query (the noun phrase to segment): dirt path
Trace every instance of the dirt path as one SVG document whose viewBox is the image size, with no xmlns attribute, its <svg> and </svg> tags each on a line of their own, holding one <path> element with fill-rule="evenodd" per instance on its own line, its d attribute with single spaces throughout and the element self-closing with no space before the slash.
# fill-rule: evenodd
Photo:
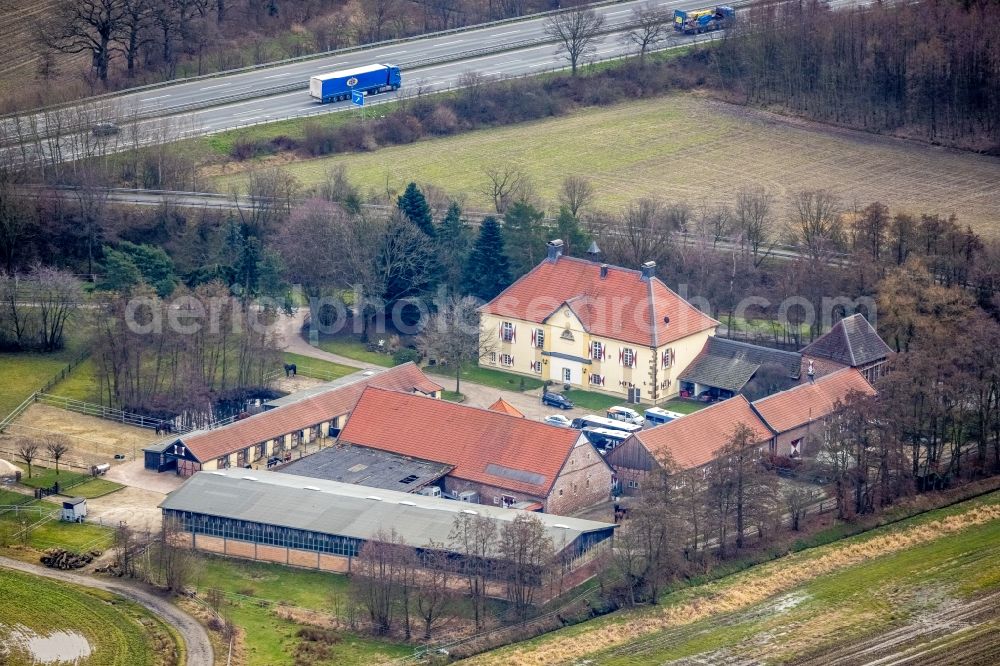
<svg viewBox="0 0 1000 666">
<path fill-rule="evenodd" d="M 158 616 L 178 631 L 186 646 L 188 666 L 203 666 L 214 663 L 213 649 L 206 631 L 199 622 L 167 600 L 124 580 L 109 580 L 85 576 L 74 573 L 49 569 L 0 556 L 0 566 L 81 586 L 99 589 L 114 593 L 140 604 Z"/>
</svg>

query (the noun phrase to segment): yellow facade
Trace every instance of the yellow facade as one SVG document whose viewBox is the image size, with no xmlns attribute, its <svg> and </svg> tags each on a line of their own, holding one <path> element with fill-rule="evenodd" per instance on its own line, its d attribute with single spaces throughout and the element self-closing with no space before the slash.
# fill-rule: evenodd
<svg viewBox="0 0 1000 666">
<path fill-rule="evenodd" d="M 481 320 L 481 334 L 494 340 L 494 351 L 481 361 L 481 365 L 553 382 L 560 385 L 567 384 L 572 388 L 602 392 L 628 399 L 637 389 L 639 401 L 655 404 L 677 396 L 679 391 L 678 376 L 699 353 L 714 330 L 705 330 L 655 348 L 589 334 L 571 309 L 564 305 L 540 323 L 483 313 Z M 600 359 L 596 358 L 595 342 L 601 345 Z M 631 356 L 635 356 L 630 366 L 624 362 Z M 665 354 L 669 355 L 669 361 L 665 363 Z"/>
</svg>

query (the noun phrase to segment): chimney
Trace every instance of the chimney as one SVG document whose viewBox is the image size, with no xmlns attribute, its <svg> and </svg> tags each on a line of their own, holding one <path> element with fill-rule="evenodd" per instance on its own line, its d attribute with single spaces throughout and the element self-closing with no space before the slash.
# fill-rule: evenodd
<svg viewBox="0 0 1000 666">
<path fill-rule="evenodd" d="M 655 277 L 655 273 L 656 265 L 655 261 L 648 261 L 642 264 L 642 278 L 644 281 L 648 281 Z"/>
<path fill-rule="evenodd" d="M 591 261 L 597 263 L 600 259 L 601 251 L 596 241 L 592 241 L 587 251 L 587 254 Z"/>
<path fill-rule="evenodd" d="M 555 263 L 562 254 L 563 248 L 563 241 L 559 239 L 548 241 L 548 253 L 547 260 Z"/>
<path fill-rule="evenodd" d="M 815 373 L 812 360 L 810 360 L 807 371 L 808 380 L 811 384 L 815 379 Z"/>
<path fill-rule="evenodd" d="M 603 262 L 600 266 L 600 277 L 601 279 L 605 279 L 607 277 L 608 273 L 608 264 L 604 263 Z"/>
</svg>

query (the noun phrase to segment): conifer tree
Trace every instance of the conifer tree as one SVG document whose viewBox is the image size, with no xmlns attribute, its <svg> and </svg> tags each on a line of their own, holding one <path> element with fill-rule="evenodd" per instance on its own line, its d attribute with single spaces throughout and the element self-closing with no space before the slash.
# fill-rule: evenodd
<svg viewBox="0 0 1000 666">
<path fill-rule="evenodd" d="M 444 272 L 443 278 L 452 293 L 458 293 L 461 289 L 461 284 L 465 267 L 470 250 L 471 239 L 468 227 L 462 219 L 461 209 L 454 200 L 450 205 L 446 215 L 437 230 L 437 240 L 439 256 Z"/>
<path fill-rule="evenodd" d="M 505 252 L 503 234 L 498 222 L 492 215 L 483 219 L 478 237 L 466 263 L 465 278 L 465 292 L 487 302 L 496 296 L 511 283 L 509 261 Z"/>
<path fill-rule="evenodd" d="M 397 203 L 398 207 L 408 219 L 430 237 L 435 237 L 435 231 L 431 209 L 423 194 L 414 182 L 410 182 L 403 195 L 398 198 Z"/>
</svg>

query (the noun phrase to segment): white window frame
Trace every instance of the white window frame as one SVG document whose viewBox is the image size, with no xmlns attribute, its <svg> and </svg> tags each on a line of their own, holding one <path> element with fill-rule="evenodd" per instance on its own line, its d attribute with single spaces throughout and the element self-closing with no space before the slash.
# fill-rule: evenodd
<svg viewBox="0 0 1000 666">
<path fill-rule="evenodd" d="M 572 379 L 572 372 L 570 368 L 564 367 L 562 370 L 562 379 L 563 383 L 571 383 Z"/>
<path fill-rule="evenodd" d="M 535 333 L 536 337 L 535 342 L 535 347 L 539 349 L 544 349 L 544 329 L 538 328 Z"/>
<path fill-rule="evenodd" d="M 593 385 L 600 386 L 602 377 L 601 374 L 591 373 L 590 378 L 590 384 Z"/>
<path fill-rule="evenodd" d="M 591 360 L 603 360 L 603 349 L 604 351 L 603 343 L 599 341 L 591 341 Z"/>
<path fill-rule="evenodd" d="M 505 321 L 501 323 L 501 338 L 502 342 L 507 343 L 513 342 L 514 336 L 514 325 L 510 322 Z"/>
<path fill-rule="evenodd" d="M 497 353 L 495 352 L 491 352 L 490 355 L 490 363 L 495 365 L 497 362 Z"/>
<path fill-rule="evenodd" d="M 513 356 L 510 354 L 503 353 L 505 354 L 500 354 L 499 360 L 501 365 L 505 367 L 511 367 L 514 365 L 513 360 Z"/>
<path fill-rule="evenodd" d="M 635 351 L 631 348 L 623 348 L 622 362 L 624 367 L 634 367 L 636 363 L 636 355 Z"/>
</svg>

